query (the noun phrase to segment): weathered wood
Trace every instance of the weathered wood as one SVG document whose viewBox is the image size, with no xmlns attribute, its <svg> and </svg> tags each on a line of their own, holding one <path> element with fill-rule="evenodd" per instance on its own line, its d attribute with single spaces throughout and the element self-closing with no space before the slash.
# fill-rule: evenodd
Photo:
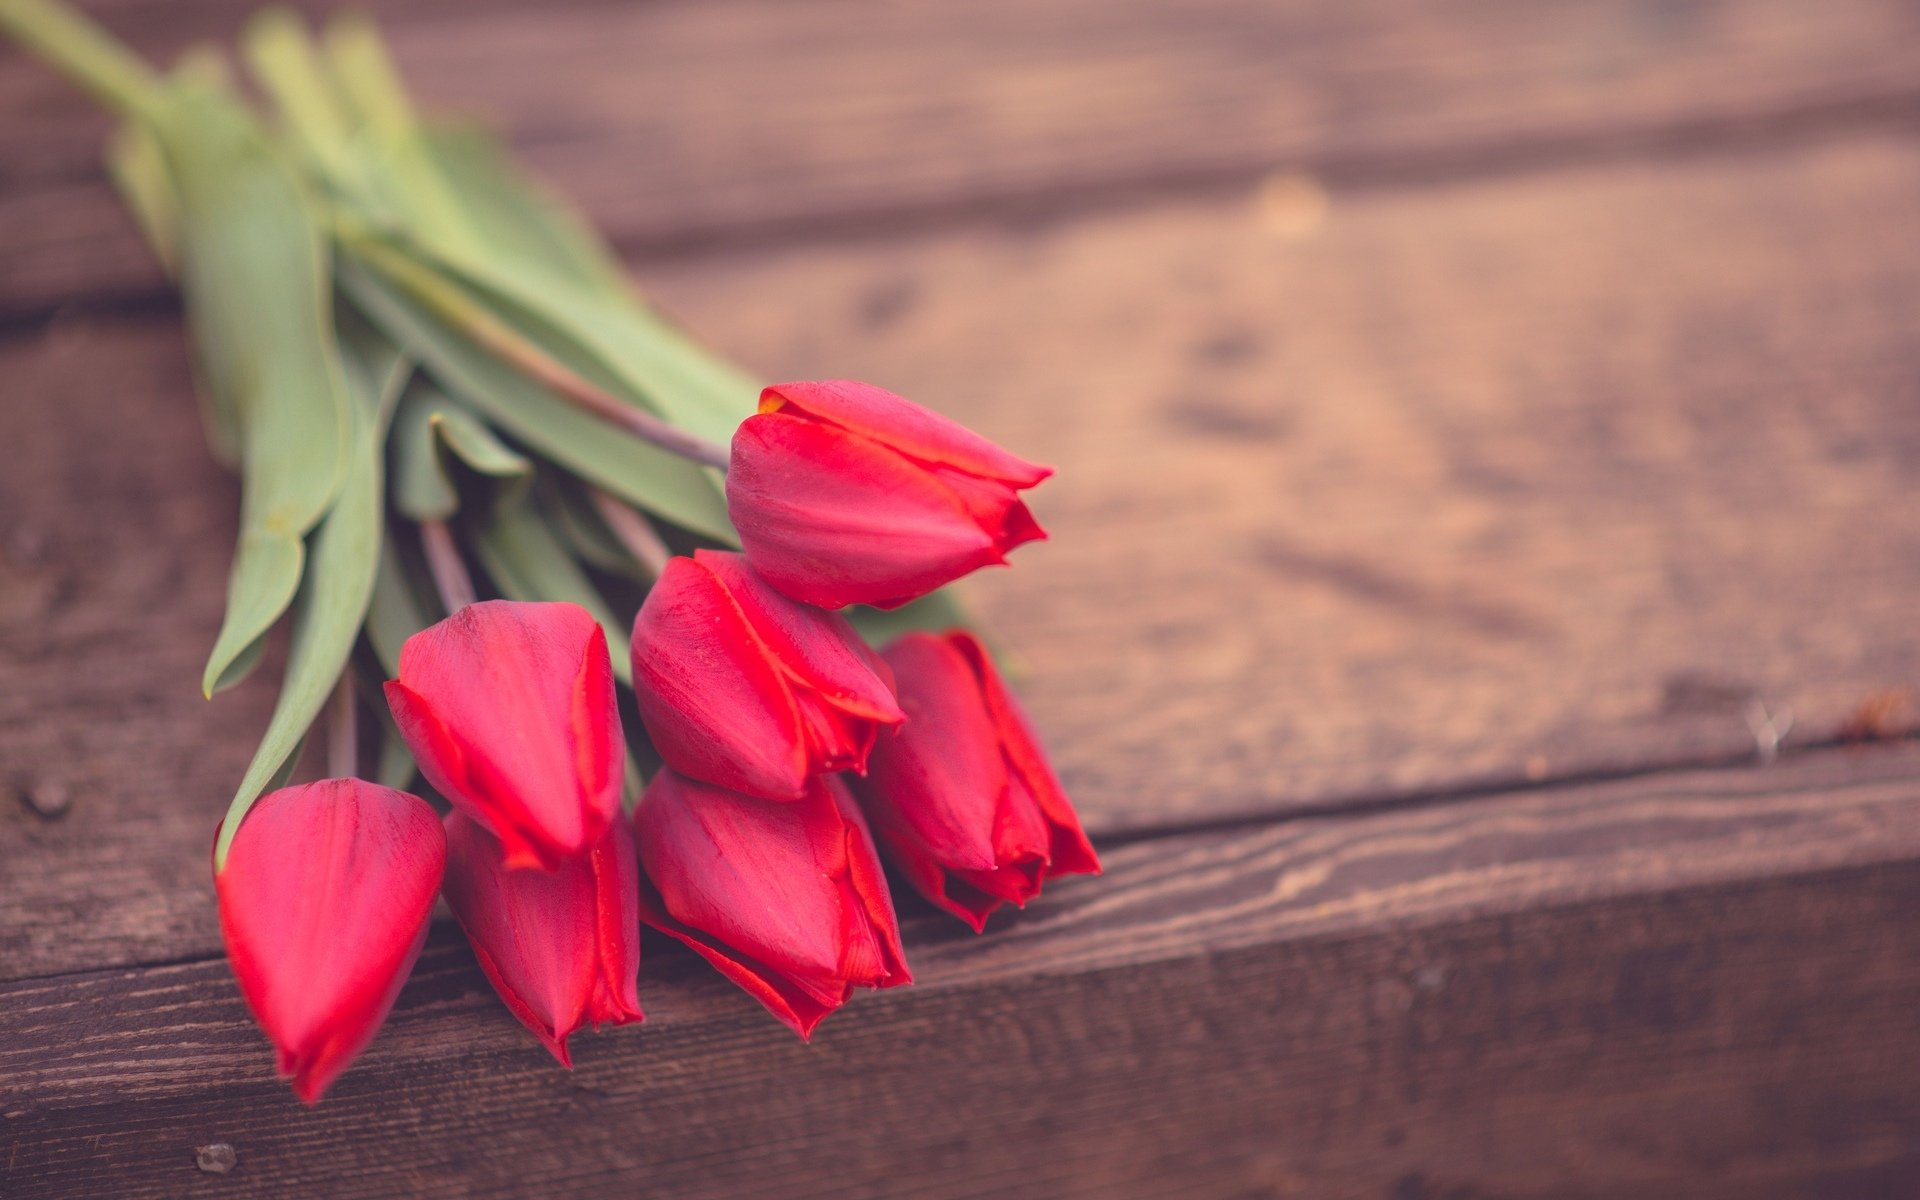
<svg viewBox="0 0 1920 1200">
<path fill-rule="evenodd" d="M 406 72 L 430 101 L 479 111 L 612 233 L 668 307 L 772 376 L 858 375 L 900 388 L 1063 470 L 1037 497 L 1056 538 L 976 586 L 986 616 L 1030 670 L 1024 691 L 1107 855 L 1106 878 L 1069 881 L 980 939 L 909 903 L 915 988 L 862 997 L 805 1048 L 686 953 L 649 943 L 643 1028 L 583 1039 L 569 1077 L 500 1009 L 452 928 L 441 927 L 385 1035 L 317 1112 L 290 1100 L 220 961 L 205 857 L 215 818 L 267 711 L 269 676 L 209 706 L 193 687 L 219 613 L 236 493 L 201 447 L 179 328 L 95 165 L 104 122 L 38 67 L 0 50 L 0 447 L 0 780 L 19 800 L 0 805 L 0 1195 L 1260 1196 L 1446 1197 L 1900 1195 L 1919 1193 L 1920 745 L 1824 750 L 1867 697 L 1920 682 L 1917 354 L 1920 10 L 1894 0 L 1407 4 L 1180 0 L 849 4 L 400 0 L 382 5 Z M 91 6 L 149 51 L 230 33 L 248 0 L 99 0 Z M 234 1142 L 234 1173 L 199 1174 L 195 1146 Z M 1774 767 L 1728 769 L 1787 733 Z"/>
<path fill-rule="evenodd" d="M 1310 168 L 1340 183 L 1451 174 L 1486 165 L 1913 119 L 1920 96 L 1920 10 L 1896 0 L 1680 0 L 1672 3 L 1512 0 L 1445 6 L 1306 0 L 1173 0 L 1117 5 L 1104 0 L 934 0 L 854 5 L 766 0 L 634 4 L 381 3 L 408 78 L 429 101 L 484 115 L 632 253 L 733 245 L 803 229 L 868 232 L 925 214 L 1018 213 L 1177 187 L 1238 185 L 1275 166 Z M 0 193 L 0 316 L 23 317 L 59 304 L 162 288 L 98 174 L 103 120 L 47 72 L 8 52 L 0 69 Z M 114 27 L 163 60 L 193 39 L 229 39 L 253 0 L 98 5 Z"/>
<path fill-rule="evenodd" d="M 917 986 L 861 997 L 805 1047 L 684 952 L 651 947 L 643 972 L 647 1025 L 581 1040 L 570 1077 L 500 1009 L 455 934 L 441 930 L 381 1039 L 318 1110 L 302 1110 L 270 1076 L 270 1057 L 218 961 L 73 975 L 0 986 L 0 1185 L 7 1195 L 416 1196 L 644 1194 L 657 1197 L 977 1195 L 1690 1196 L 1903 1194 L 1920 1180 L 1920 1095 L 1909 1067 L 1920 1040 L 1912 1014 L 1920 968 L 1920 747 L 1802 755 L 1768 770 L 1706 772 L 1128 844 L 1109 852 L 1106 878 L 1065 883 L 1025 914 L 977 939 L 931 913 L 908 922 Z M 220 1180 L 196 1174 L 194 1147 L 230 1141 L 240 1165 Z"/>
<path fill-rule="evenodd" d="M 1773 155 L 1571 171 L 1412 194 L 1341 196 L 1303 228 L 1300 209 L 1238 196 L 1019 232 L 956 231 L 903 244 L 810 248 L 650 273 L 655 292 L 694 326 L 779 377 L 868 377 L 955 413 L 1062 471 L 1034 494 L 1055 539 L 974 582 L 988 618 L 1032 669 L 1024 687 L 1076 793 L 1103 831 L 1754 754 L 1757 728 L 1824 740 L 1869 693 L 1920 682 L 1920 628 L 1909 612 L 1920 578 L 1920 515 L 1911 505 L 1920 423 L 1912 392 L 1920 253 L 1903 237 L 1920 187 L 1920 144 L 1871 138 Z"/>
<path fill-rule="evenodd" d="M 1414 194 L 1339 197 L 1319 228 L 1278 232 L 1272 211 L 1246 202 L 1185 204 L 1029 232 L 943 234 L 660 269 L 655 290 L 698 327 L 776 376 L 856 375 L 899 387 L 1062 469 L 1037 500 L 1056 537 L 974 587 L 989 620 L 1031 670 L 1024 690 L 1091 825 L 1102 834 L 1684 763 L 1751 759 L 1768 721 L 1803 744 L 1831 737 L 1863 696 L 1920 679 L 1920 514 L 1910 502 L 1920 422 L 1910 391 L 1920 260 L 1909 231 L 1920 153 L 1910 141 L 1869 139 L 1773 156 L 1564 173 Z M 266 686 L 204 704 L 194 686 L 218 617 L 235 494 L 200 449 L 180 334 L 171 321 L 76 319 L 0 348 L 0 444 L 35 448 L 0 477 L 6 569 L 0 576 L 0 758 L 16 791 L 64 787 L 72 808 L 54 821 L 19 803 L 0 810 L 0 978 L 206 954 L 217 942 L 204 857 L 213 821 L 265 717 Z"/>
</svg>

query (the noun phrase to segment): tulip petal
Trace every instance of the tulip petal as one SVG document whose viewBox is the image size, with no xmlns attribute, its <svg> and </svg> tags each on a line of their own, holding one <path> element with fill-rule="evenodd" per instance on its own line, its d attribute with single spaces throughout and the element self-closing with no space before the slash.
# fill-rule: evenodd
<svg viewBox="0 0 1920 1200">
<path fill-rule="evenodd" d="M 1098 858 L 1025 713 L 1000 676 L 984 646 L 971 633 L 956 630 L 948 635 L 949 641 L 968 662 L 977 676 L 983 699 L 999 735 L 1011 775 L 1018 777 L 1043 814 L 1051 830 L 1048 876 L 1102 873 Z"/>
<path fill-rule="evenodd" d="M 767 585 L 750 567 L 743 554 L 702 549 L 695 552 L 695 561 L 707 568 L 735 602 L 778 668 L 851 715 L 893 725 L 905 719 L 884 676 L 885 664 L 844 618 L 808 605 L 796 604 Z"/>
<path fill-rule="evenodd" d="M 770 386 L 761 393 L 760 413 L 794 410 L 831 423 L 884 444 L 925 463 L 952 466 L 973 475 L 1002 480 L 1019 488 L 1033 487 L 1051 475 L 1053 469 L 1024 460 L 955 421 L 877 386 L 849 380 L 789 382 Z"/>
<path fill-rule="evenodd" d="M 643 873 L 641 919 L 689 945 L 804 1037 L 857 986 L 886 987 L 910 982 L 890 899 L 870 834 L 849 796 L 832 781 L 816 781 L 801 801 L 775 804 L 708 785 L 663 770 L 650 785 L 634 817 Z"/>
<path fill-rule="evenodd" d="M 985 649 L 971 634 L 958 630 L 939 637 L 913 632 L 894 641 L 885 651 L 908 722 L 875 748 L 867 778 L 854 784 L 891 863 L 932 903 L 964 920 L 977 931 L 1000 903 L 1025 904 L 1052 876 L 1099 872 L 1099 862 L 1029 723 L 1000 679 Z"/>
<path fill-rule="evenodd" d="M 898 828 L 876 818 L 874 828 L 887 862 L 927 901 L 967 923 L 975 933 L 983 932 L 987 918 L 1005 902 L 1001 897 L 990 895 L 969 884 L 958 871 L 951 871 L 918 839 L 902 834 Z"/>
<path fill-rule="evenodd" d="M 846 873 L 842 886 L 850 914 L 857 905 L 872 936 L 872 944 L 877 960 L 873 967 L 849 974 L 855 979 L 878 978 L 872 986 L 883 989 L 912 983 L 912 977 L 900 939 L 897 917 L 878 857 L 873 835 L 854 797 L 839 779 L 827 778 L 823 782 L 846 828 L 844 850 Z"/>
<path fill-rule="evenodd" d="M 776 1017 L 806 1041 L 818 1024 L 850 998 L 854 986 L 843 982 L 832 985 L 835 991 L 824 999 L 817 987 L 801 987 L 791 976 L 758 961 L 719 940 L 670 916 L 654 888 L 642 879 L 640 910 L 644 922 L 683 943 L 759 1002 Z"/>
<path fill-rule="evenodd" d="M 511 1012 L 542 1042 L 563 1066 L 571 1067 L 568 1037 L 590 1022 L 624 1024 L 642 1020 L 635 986 L 638 964 L 637 872 L 626 828 L 617 822 L 588 853 L 565 862 L 552 872 L 510 868 L 500 843 L 478 823 L 457 809 L 445 818 L 450 861 L 443 892 L 474 949 L 480 965 Z"/>
<path fill-rule="evenodd" d="M 944 639 L 924 634 L 906 634 L 886 649 L 907 719 L 869 766 L 872 789 L 890 798 L 878 818 L 882 824 L 898 824 L 929 847 L 949 868 L 991 871 L 997 866 L 994 837 L 1000 802 L 1007 790 L 1007 772 L 994 726 L 981 699 L 976 675 L 965 657 Z"/>
<path fill-rule="evenodd" d="M 796 799 L 805 793 L 809 770 L 800 717 L 788 681 L 773 667 L 745 615 L 706 563 L 674 557 L 651 590 L 636 620 L 632 640 L 636 699 L 642 720 L 658 751 L 676 770 L 735 790 L 771 798 Z"/>
<path fill-rule="evenodd" d="M 447 726 L 427 700 L 398 680 L 385 682 L 384 689 L 389 709 L 423 776 L 442 794 L 480 820 L 502 841 L 509 866 L 547 871 L 564 861 L 564 855 L 531 833 L 536 823 L 526 805 L 518 800 L 516 791 L 479 751 Z M 486 797 L 486 808 L 472 802 L 472 797 Z"/>
<path fill-rule="evenodd" d="M 619 807 L 621 740 L 604 631 L 587 611 L 574 604 L 488 601 L 466 606 L 443 621 L 409 638 L 401 652 L 399 678 L 386 688 L 396 721 L 427 778 L 460 808 L 500 837 L 512 862 L 550 868 L 600 841 Z"/>
<path fill-rule="evenodd" d="M 631 826 L 617 820 L 606 837 L 592 852 L 591 863 L 595 875 L 598 925 L 599 969 L 595 987 L 586 1014 L 594 1023 L 622 1024 L 643 1019 L 638 997 L 638 967 L 642 953 L 638 904 L 639 870 Z"/>
<path fill-rule="evenodd" d="M 576 778 L 584 795 L 595 797 L 613 795 L 616 805 L 624 774 L 625 741 L 620 723 L 610 655 L 605 643 L 605 630 L 597 625 L 598 641 L 590 639 L 583 648 L 573 686 L 569 725 Z M 615 824 L 610 813 L 607 828 Z"/>
<path fill-rule="evenodd" d="M 224 869 L 215 878 L 222 930 L 241 993 L 278 1050 L 279 1066 L 302 1100 L 313 1104 L 377 1032 L 420 950 L 446 858 L 445 839 L 433 810 L 417 797 L 358 780 L 334 779 L 279 790 L 258 801 L 240 825 Z"/>
<path fill-rule="evenodd" d="M 811 787 L 800 801 L 773 804 L 723 788 L 684 779 L 678 789 L 661 784 L 658 776 L 641 803 L 640 846 L 649 874 L 672 914 L 792 976 L 832 977 L 840 964 L 840 894 L 826 883 L 845 871 L 842 823 L 819 787 Z"/>
<path fill-rule="evenodd" d="M 1010 486 L 996 480 L 986 479 L 946 470 L 934 472 L 942 484 L 952 490 L 975 522 L 993 541 L 1000 562 L 1004 563 L 1006 554 L 1018 546 L 1033 541 L 1046 539 L 1048 535 Z"/>
<path fill-rule="evenodd" d="M 729 503 L 748 558 L 763 577 L 790 597 L 831 610 L 855 602 L 894 608 L 979 567 L 1004 561 L 992 533 L 983 530 L 959 495 L 929 471 L 878 442 L 778 412 L 750 417 L 737 430 L 727 485 Z"/>
</svg>

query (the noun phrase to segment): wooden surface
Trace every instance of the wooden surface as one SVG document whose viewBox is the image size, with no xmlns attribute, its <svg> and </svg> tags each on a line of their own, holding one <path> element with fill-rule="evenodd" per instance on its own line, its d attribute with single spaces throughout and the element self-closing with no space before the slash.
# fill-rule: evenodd
<svg viewBox="0 0 1920 1200">
<path fill-rule="evenodd" d="M 442 926 L 381 1039 L 315 1113 L 304 1109 L 260 1065 L 261 1044 L 219 960 L 75 974 L 0 987 L 0 1078 L 7 1079 L 13 1195 L 175 1196 L 194 1183 L 224 1195 L 453 1196 L 476 1194 L 606 1195 L 623 1181 L 650 1195 L 927 1196 L 1031 1195 L 1727 1196 L 1862 1184 L 1917 1168 L 1912 994 L 1920 969 L 1920 751 L 1815 754 L 1768 771 L 1727 771 L 1506 796 L 1484 802 L 1135 842 L 1110 851 L 1105 878 L 1069 883 L 1020 920 L 978 940 L 935 913 L 908 922 L 917 985 L 860 998 L 805 1046 L 686 954 L 646 961 L 645 1026 L 582 1041 L 569 1077 L 501 1009 L 453 928 Z M 240 1169 L 217 1183 L 193 1179 L 191 1148 L 218 1140 L 237 1146 Z"/>
<path fill-rule="evenodd" d="M 218 811 L 265 717 L 269 679 L 205 703 L 194 685 L 218 620 L 237 492 L 202 449 L 178 319 L 94 165 L 104 124 L 35 65 L 0 56 L 0 445 L 19 448 L 0 482 L 0 770 L 19 801 L 0 813 L 0 1195 L 815 1195 L 1898 1196 L 1920 1191 L 1918 750 L 1834 745 L 1864 701 L 1920 683 L 1920 241 L 1920 12 L 1903 3 L 1092 3 L 416 3 L 377 5 L 423 94 L 486 115 L 618 239 L 646 289 L 700 333 L 774 378 L 853 374 L 912 393 L 1061 471 L 1036 502 L 1053 535 L 973 592 L 1027 672 L 1021 687 L 1111 865 L 976 940 L 921 912 L 909 936 L 917 987 L 859 1001 L 805 1049 L 682 953 L 649 944 L 643 1030 L 590 1040 L 572 1077 L 554 1071 L 493 1000 L 467 951 L 442 930 L 386 1034 L 317 1113 L 287 1099 L 225 973 L 204 857 Z M 91 7 L 157 55 L 233 26 L 243 4 L 109 0 Z M 196 1172 L 195 1145 L 234 1143 L 236 1172 Z"/>
</svg>

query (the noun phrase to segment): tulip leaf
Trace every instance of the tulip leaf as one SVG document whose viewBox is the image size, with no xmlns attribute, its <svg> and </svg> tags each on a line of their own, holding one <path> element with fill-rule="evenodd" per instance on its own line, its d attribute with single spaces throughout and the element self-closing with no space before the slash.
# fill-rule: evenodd
<svg viewBox="0 0 1920 1200">
<path fill-rule="evenodd" d="M 349 667 L 356 690 L 365 707 L 375 713 L 371 731 L 377 746 L 373 779 L 383 786 L 403 791 L 411 791 L 417 774 L 416 763 L 393 717 L 384 693 L 383 680 L 387 674 L 384 670 L 372 671 L 364 660 L 356 659 Z"/>
<path fill-rule="evenodd" d="M 420 123 L 370 20 L 346 15 L 330 24 L 326 40 L 334 77 L 362 121 L 398 207 L 414 258 L 471 291 L 511 327 L 602 388 L 722 445 L 755 406 L 758 383 L 691 341 L 640 305 L 621 276 L 617 261 L 584 223 L 515 168 L 492 140 L 470 126 L 433 130 Z M 718 477 L 705 473 L 705 484 L 719 500 Z M 731 527 L 710 536 L 733 544 Z"/>
<path fill-rule="evenodd" d="M 340 496 L 311 537 L 311 554 L 294 608 L 286 672 L 267 730 L 238 788 L 216 842 L 214 870 L 219 871 L 245 812 L 289 762 L 339 681 L 356 642 L 369 605 L 380 560 L 383 502 L 382 453 L 390 414 L 412 366 L 391 344 L 357 322 L 343 327 L 342 351 L 356 361 L 354 370 L 342 372 L 356 380 L 354 442 Z M 363 385 L 379 379 L 377 393 Z"/>
<path fill-rule="evenodd" d="M 530 480 L 534 470 L 533 463 L 500 440 L 487 425 L 469 410 L 442 397 L 442 404 L 434 414 L 434 425 L 439 439 L 468 467 L 476 472 L 505 480 L 515 479 Z"/>
<path fill-rule="evenodd" d="M 379 565 L 365 622 L 368 639 L 383 668 L 390 677 L 398 677 L 400 654 L 406 640 L 440 619 L 440 612 L 421 599 L 422 593 L 395 539 L 390 536 L 382 539 Z"/>
<path fill-rule="evenodd" d="M 164 272 L 176 282 L 179 276 L 181 215 L 178 195 L 168 172 L 164 151 L 148 125 L 130 121 L 117 129 L 108 143 L 107 168 L 111 179 Z M 229 469 L 238 467 L 241 452 L 238 414 L 225 402 L 229 399 L 206 384 L 203 370 L 195 393 L 204 428 L 214 458 Z M 209 71 L 206 55 L 191 52 L 176 73 L 188 79 Z"/>
<path fill-rule="evenodd" d="M 427 129 L 422 144 L 465 212 L 465 238 L 436 227 L 416 228 L 415 237 L 448 267 L 493 297 L 505 311 L 517 311 L 565 334 L 619 380 L 621 387 L 673 422 L 715 442 L 727 443 L 739 422 L 754 411 L 761 383 L 698 344 L 636 298 L 615 257 L 583 221 L 518 168 L 486 132 L 462 125 Z"/>
<path fill-rule="evenodd" d="M 418 773 L 417 765 L 406 742 L 388 715 L 383 721 L 380 746 L 376 769 L 376 781 L 383 786 L 401 791 L 411 791 Z"/>
<path fill-rule="evenodd" d="M 756 411 L 762 381 L 716 356 L 682 331 L 627 296 L 603 296 L 547 274 L 515 270 L 516 264 L 498 258 L 483 258 L 456 265 L 480 287 L 498 296 L 505 311 L 516 309 L 552 324 L 597 358 L 630 390 L 672 423 L 725 447 L 740 423 Z"/>
<path fill-rule="evenodd" d="M 220 89 L 194 78 L 169 83 L 155 109 L 153 127 L 180 205 L 181 281 L 206 385 L 236 424 L 243 476 L 241 532 L 229 580 L 227 614 L 202 678 L 208 695 L 245 676 L 245 652 L 278 620 L 300 585 L 305 553 L 302 537 L 323 517 L 340 486 L 352 434 L 352 416 L 336 348 L 325 249 L 297 179 L 239 104 Z"/>
<path fill-rule="evenodd" d="M 262 795 L 287 786 L 290 782 L 298 766 L 306 745 L 307 737 L 303 734 L 295 740 L 283 763 L 271 775 L 259 790 Z M 237 827 L 238 819 L 233 822 Z"/>
<path fill-rule="evenodd" d="M 438 172 L 459 199 L 479 246 L 494 248 L 516 260 L 539 260 L 552 270 L 586 286 L 610 295 L 628 295 L 630 286 L 619 263 L 588 223 L 563 199 L 517 168 L 493 135 L 476 125 L 437 121 L 423 129 L 423 147 Z"/>
<path fill-rule="evenodd" d="M 531 504 L 519 504 L 500 509 L 478 536 L 475 546 L 483 566 L 506 599 L 525 601 L 565 601 L 585 608 L 605 629 L 614 674 L 622 683 L 632 686 L 628 622 L 621 622 L 579 565 L 565 550 Z"/>
<path fill-rule="evenodd" d="M 445 453 L 449 452 L 471 470 L 504 483 L 502 503 L 517 500 L 533 476 L 533 463 L 500 440 L 482 420 L 429 383 L 421 380 L 402 398 L 392 434 L 394 469 L 394 507 L 414 521 L 447 520 L 458 511 L 461 497 Z"/>
<path fill-rule="evenodd" d="M 364 162 L 355 152 L 352 122 L 300 17 L 288 9 L 272 8 L 254 14 L 241 33 L 240 48 L 253 75 L 273 101 L 300 151 L 337 190 L 349 194 L 363 194 L 367 186 Z"/>
<path fill-rule="evenodd" d="M 908 632 L 942 633 L 955 629 L 972 627 L 973 622 L 951 588 L 944 588 L 897 609 L 885 611 L 858 605 L 844 612 L 863 638 L 877 648 Z"/>
<path fill-rule="evenodd" d="M 760 386 L 752 378 L 698 345 L 636 301 L 614 258 L 587 225 L 523 174 L 485 133 L 471 127 L 428 128 L 418 119 L 371 20 L 349 14 L 332 21 L 326 38 L 338 86 L 358 110 L 388 176 L 413 241 L 444 266 L 489 295 L 508 316 L 536 317 L 593 356 L 622 383 L 620 390 L 683 428 L 723 444 L 754 407 Z"/>
<path fill-rule="evenodd" d="M 736 542 L 723 499 L 703 468 L 653 446 L 580 409 L 531 380 L 450 328 L 447 324 L 356 258 L 351 245 L 344 245 L 336 267 L 341 283 L 357 305 L 401 344 L 450 393 L 519 441 L 604 489 L 689 531 L 727 544 Z"/>
<path fill-rule="evenodd" d="M 576 479 L 549 476 L 536 491 L 548 523 L 582 561 L 599 570 L 646 584 L 652 581 L 652 574 L 613 534 L 586 494 L 587 488 Z"/>
<path fill-rule="evenodd" d="M 359 137 L 384 186 L 379 188 L 380 201 L 391 205 L 400 220 L 412 226 L 438 229 L 448 238 L 471 239 L 465 211 L 425 150 L 423 132 L 375 26 L 367 15 L 348 12 L 332 18 L 323 35 L 326 59 L 334 82 L 358 127 Z"/>
<path fill-rule="evenodd" d="M 120 126 L 109 139 L 106 160 L 110 177 L 132 215 L 142 235 L 169 278 L 177 277 L 179 269 L 179 209 L 162 150 L 149 129 L 137 123 Z"/>
</svg>

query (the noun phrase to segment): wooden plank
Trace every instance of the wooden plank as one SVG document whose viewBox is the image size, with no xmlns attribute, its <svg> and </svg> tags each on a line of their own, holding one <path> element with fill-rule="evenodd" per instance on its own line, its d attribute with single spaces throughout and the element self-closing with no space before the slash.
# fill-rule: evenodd
<svg viewBox="0 0 1920 1200">
<path fill-rule="evenodd" d="M 986 615 L 1030 668 L 1024 691 L 1096 826 L 1111 830 L 1755 755 L 1754 721 L 1805 742 L 1829 739 L 1866 695 L 1920 683 L 1920 629 L 1908 611 L 1920 580 L 1920 516 L 1909 502 L 1920 457 L 1920 410 L 1912 402 L 1920 255 L 1903 236 L 1920 183 L 1920 143 L 1869 138 L 1774 155 L 1572 171 L 1408 194 L 1332 195 L 1326 212 L 1258 193 L 1002 234 L 960 230 L 904 244 L 807 248 L 652 272 L 653 291 L 694 326 L 776 377 L 865 377 L 919 396 L 1062 471 L 1034 495 L 1054 539 L 974 582 Z"/>
<path fill-rule="evenodd" d="M 1416 194 L 1338 195 L 1321 227 L 1297 237 L 1248 200 L 1163 207 L 1055 228 L 789 251 L 659 270 L 658 293 L 730 349 L 781 378 L 849 374 L 897 386 L 1062 469 L 1037 500 L 1056 536 L 973 588 L 989 621 L 1030 669 L 1023 689 L 1090 824 L 1100 835 L 1751 756 L 1760 712 L 1799 745 L 1829 740 L 1864 696 L 1920 681 L 1920 629 L 1912 619 L 1920 519 L 1910 500 L 1920 425 L 1911 397 L 1920 255 L 1908 236 L 1920 147 L 1872 138 L 1778 156 L 1532 177 Z M 0 758 L 16 791 L 65 790 L 71 810 L 50 821 L 23 803 L 0 810 L 0 978 L 203 954 L 217 943 L 204 857 L 213 822 L 265 716 L 266 684 L 208 706 L 193 689 L 218 617 L 235 492 L 200 450 L 178 330 L 169 321 L 78 319 L 0 349 L 16 401 L 0 407 L 0 444 L 36 448 L 1 477 Z"/>
<path fill-rule="evenodd" d="M 1115 5 L 1102 0 L 909 2 L 872 5 L 735 0 L 714 4 L 450 3 L 384 3 L 402 65 L 425 98 L 494 122 L 630 252 L 660 253 L 822 229 L 863 232 L 930 214 L 1021 213 L 1165 188 L 1243 182 L 1274 166 L 1308 167 L 1342 182 L 1454 174 L 1490 163 L 1671 146 L 1862 122 L 1911 121 L 1920 95 L 1920 10 L 1896 0 L 1675 0 L 1669 3 L 1505 0 L 1446 6 L 1307 0 L 1173 0 Z M 0 62 L 0 226 L 0 318 L 161 286 L 97 174 L 102 121 L 48 74 L 11 54 Z M 162 59 L 193 39 L 229 36 L 253 0 L 102 5 L 104 17 Z"/>
<path fill-rule="evenodd" d="M 303 1111 L 270 1076 L 270 1058 L 218 961 L 72 975 L 0 986 L 0 1177 L 7 1195 L 175 1196 L 204 1187 L 225 1195 L 442 1196 L 644 1194 L 657 1197 L 979 1195 L 1688 1196 L 1901 1194 L 1920 1180 L 1920 1098 L 1909 1065 L 1920 1043 L 1911 1008 L 1920 973 L 1920 748 L 1805 755 L 1767 770 L 1716 771 L 1133 843 L 1111 850 L 1106 878 L 1068 882 L 1031 911 L 978 939 L 924 912 L 908 921 L 916 987 L 861 997 L 805 1047 L 682 951 L 650 945 L 642 976 L 647 1025 L 581 1041 L 573 1074 L 562 1074 L 494 1001 L 457 937 L 441 929 L 380 1040 L 318 1110 Z M 194 1147 L 219 1140 L 236 1147 L 239 1168 L 218 1181 L 195 1174 Z"/>
</svg>

